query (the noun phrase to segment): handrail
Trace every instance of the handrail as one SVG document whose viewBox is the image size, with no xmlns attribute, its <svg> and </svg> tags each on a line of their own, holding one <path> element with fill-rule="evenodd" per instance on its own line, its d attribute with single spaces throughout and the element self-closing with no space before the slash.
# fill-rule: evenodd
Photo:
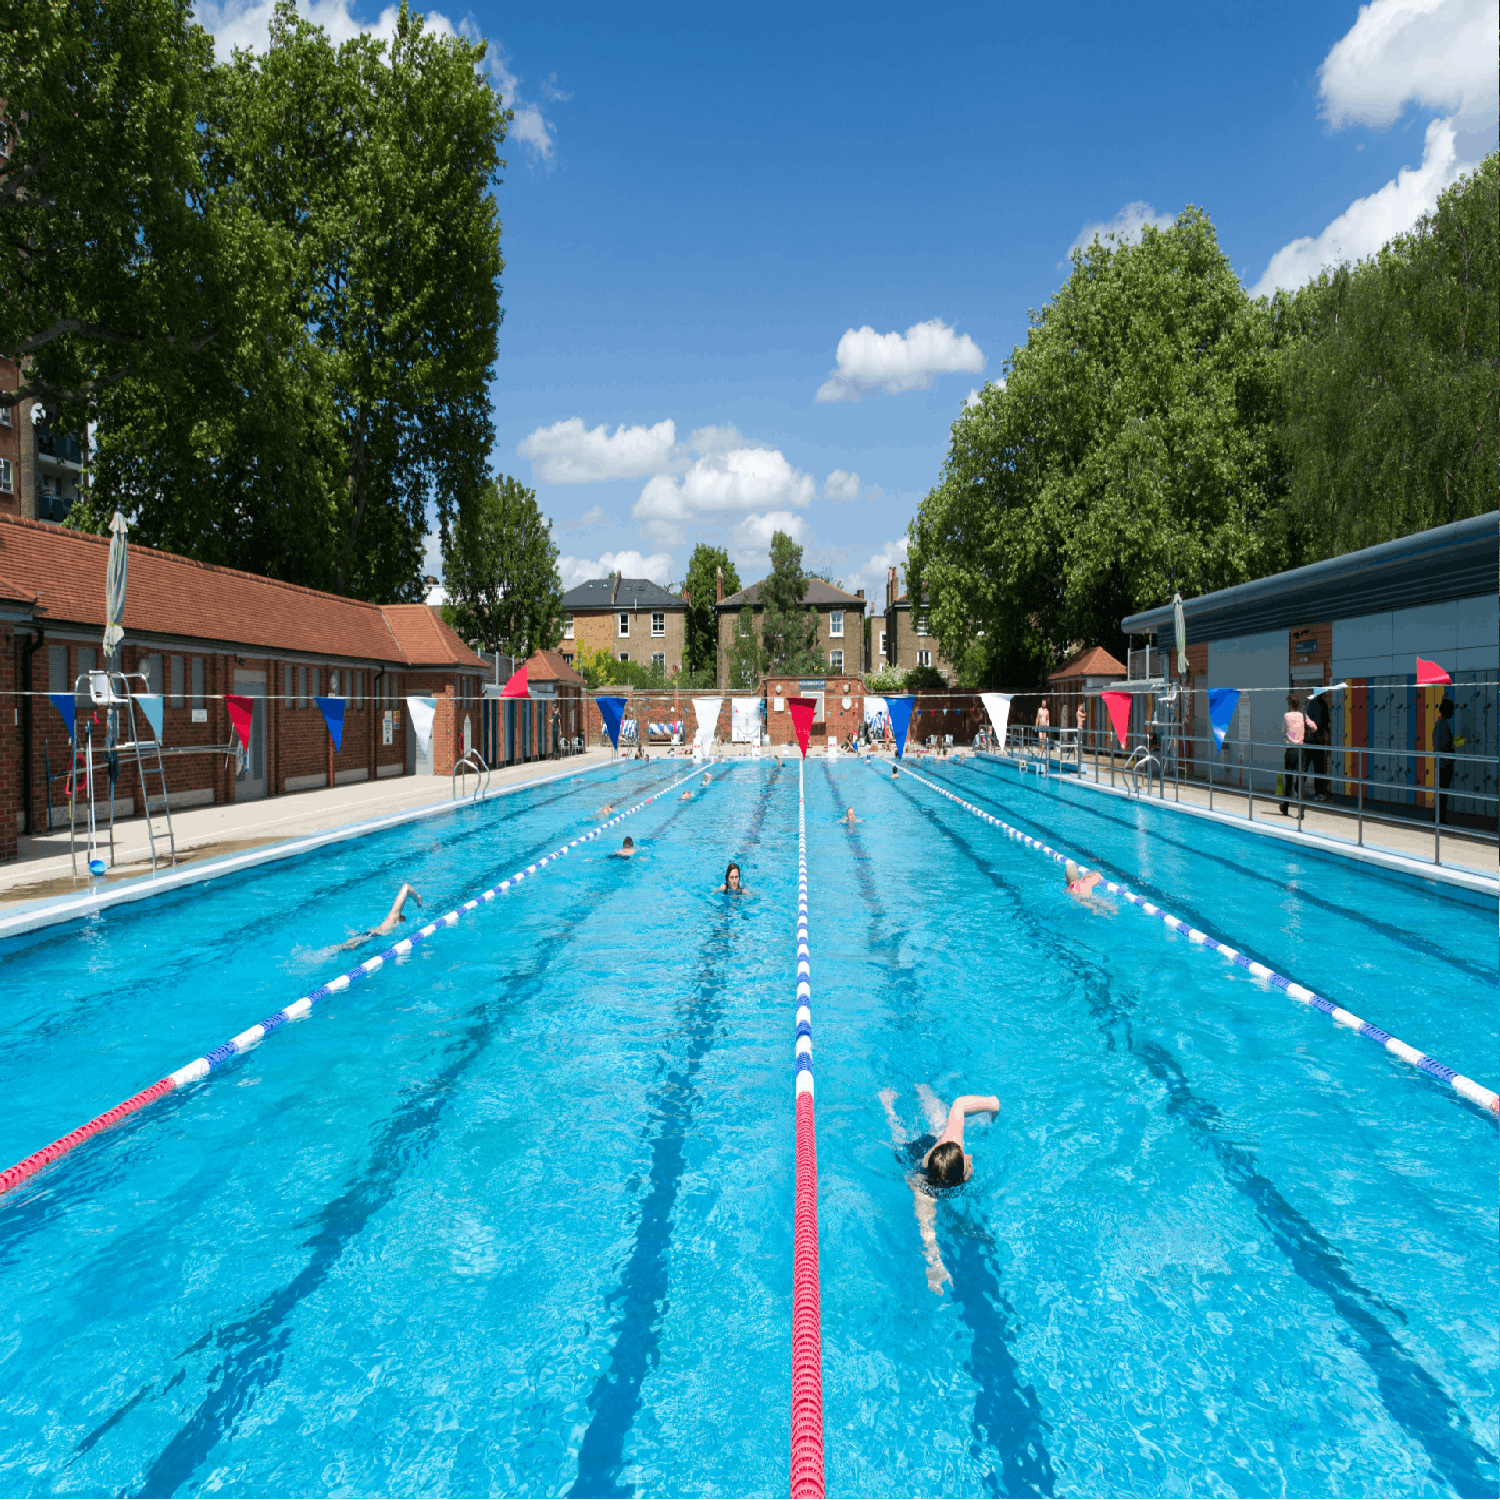
<svg viewBox="0 0 1500 1500">
<path fill-rule="evenodd" d="M 474 800 L 478 800 L 483 793 L 487 792 L 491 773 L 489 767 L 478 750 L 471 749 L 456 762 L 450 779 L 451 789 L 451 799 L 456 800 L 458 796 L 458 778 L 462 775 L 466 787 L 468 773 L 472 771 L 476 777 L 476 789 L 473 795 Z"/>
</svg>

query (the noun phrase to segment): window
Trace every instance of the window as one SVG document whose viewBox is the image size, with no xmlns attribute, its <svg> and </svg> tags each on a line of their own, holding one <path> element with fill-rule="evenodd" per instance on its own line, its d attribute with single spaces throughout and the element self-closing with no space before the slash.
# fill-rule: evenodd
<svg viewBox="0 0 1500 1500">
<path fill-rule="evenodd" d="M 205 708 L 204 697 L 204 658 L 194 657 L 191 663 L 191 676 L 192 708 L 201 709 Z M 290 682 L 288 678 L 287 695 L 290 696 Z"/>
<path fill-rule="evenodd" d="M 829 633 L 831 637 L 840 638 L 844 636 L 844 612 L 839 610 L 830 611 L 829 620 Z"/>
<path fill-rule="evenodd" d="M 618 658 L 622 662 L 629 662 L 630 657 L 628 652 L 620 652 Z"/>
<path fill-rule="evenodd" d="M 931 667 L 931 654 L 930 650 L 924 649 L 918 651 L 918 666 Z"/>
<path fill-rule="evenodd" d="M 887 657 L 887 634 L 885 630 L 879 631 L 879 653 L 883 660 Z"/>
<path fill-rule="evenodd" d="M 185 707 L 184 658 L 174 654 L 170 659 L 170 680 L 171 706 L 175 708 Z"/>
<path fill-rule="evenodd" d="M 48 693 L 61 693 L 68 691 L 67 674 L 67 647 L 63 645 L 48 645 Z"/>
<path fill-rule="evenodd" d="M 309 696 L 314 699 L 321 695 L 320 682 L 320 668 L 310 668 Z"/>
<path fill-rule="evenodd" d="M 339 693 L 341 677 L 339 670 L 333 668 L 330 672 L 329 696 L 335 698 L 341 695 Z"/>
<path fill-rule="evenodd" d="M 354 674 L 354 697 L 356 709 L 361 709 L 364 705 L 364 673 L 360 671 Z"/>
<path fill-rule="evenodd" d="M 565 664 L 572 666 L 574 658 L 571 654 L 563 653 L 562 658 Z"/>
<path fill-rule="evenodd" d="M 283 666 L 283 680 L 282 695 L 284 706 L 290 708 L 295 703 L 294 686 L 294 668 L 289 663 Z"/>
<path fill-rule="evenodd" d="M 48 498 L 55 498 L 61 495 L 61 483 L 55 476 L 43 475 L 41 479 L 41 494 Z"/>
<path fill-rule="evenodd" d="M 665 613 L 661 611 L 652 612 L 652 635 L 659 637 L 665 635 Z"/>
<path fill-rule="evenodd" d="M 919 637 L 924 637 L 929 634 L 927 617 L 923 616 L 919 616 L 917 620 L 917 633 Z"/>
<path fill-rule="evenodd" d="M 829 665 L 832 672 L 842 674 L 843 670 L 844 652 L 840 649 L 829 651 Z"/>
<path fill-rule="evenodd" d="M 660 671 L 664 676 L 665 670 L 665 653 L 653 653 L 651 659 L 653 671 Z"/>
<path fill-rule="evenodd" d="M 79 647 L 77 654 L 77 675 L 85 677 L 95 669 L 95 654 L 93 648 Z M 89 689 L 86 682 L 83 691 L 83 697 L 85 701 L 89 701 Z"/>
<path fill-rule="evenodd" d="M 9 427 L 13 425 L 12 407 L 8 405 L 0 406 L 0 426 Z"/>
<path fill-rule="evenodd" d="M 162 656 L 158 653 L 151 653 L 140 660 L 139 669 L 146 677 L 146 691 L 152 694 L 162 692 L 163 678 L 163 665 Z"/>
<path fill-rule="evenodd" d="M 575 639 L 575 629 L 574 616 L 570 613 L 565 613 L 563 621 L 563 638 L 570 640 Z"/>
<path fill-rule="evenodd" d="M 306 666 L 299 666 L 297 670 L 298 683 L 297 694 L 297 707 L 304 709 L 308 706 L 308 683 Z"/>
<path fill-rule="evenodd" d="M 627 638 L 630 634 L 630 618 L 628 613 L 621 611 L 618 615 L 618 633 L 621 638 Z"/>
<path fill-rule="evenodd" d="M 12 464 L 9 459 L 0 459 L 0 493 L 13 493 L 13 473 Z"/>
</svg>

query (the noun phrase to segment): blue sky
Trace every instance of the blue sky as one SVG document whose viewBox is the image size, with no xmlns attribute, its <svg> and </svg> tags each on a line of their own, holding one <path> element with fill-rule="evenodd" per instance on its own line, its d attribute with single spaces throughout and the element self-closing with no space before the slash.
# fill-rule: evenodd
<svg viewBox="0 0 1500 1500">
<path fill-rule="evenodd" d="M 1494 0 L 1374 0 L 1373 4 L 767 8 L 732 13 L 699 7 L 456 10 L 451 0 L 434 21 L 487 37 L 492 77 L 518 111 L 502 188 L 505 314 L 495 381 L 496 468 L 535 485 L 560 547 L 565 584 L 613 567 L 677 581 L 698 539 L 728 546 L 746 580 L 765 572 L 768 532 L 780 524 L 848 586 L 879 590 L 920 498 L 937 479 L 951 424 L 971 391 L 1000 372 L 1028 319 L 1061 285 L 1069 248 L 1094 226 L 1132 227 L 1195 203 L 1209 212 L 1232 264 L 1250 288 L 1299 283 L 1330 258 L 1370 253 L 1496 143 L 1498 28 Z M 351 0 L 316 0 L 307 10 L 336 36 L 389 28 L 392 14 Z M 269 3 L 203 8 L 221 48 L 263 37 Z"/>
</svg>

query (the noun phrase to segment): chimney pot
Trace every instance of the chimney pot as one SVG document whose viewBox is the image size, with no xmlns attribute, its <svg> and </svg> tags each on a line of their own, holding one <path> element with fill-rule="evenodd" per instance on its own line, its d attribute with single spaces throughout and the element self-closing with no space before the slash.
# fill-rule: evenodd
<svg viewBox="0 0 1500 1500">
<path fill-rule="evenodd" d="M 716 568 L 716 603 L 722 603 L 724 598 L 724 585 L 722 567 Z"/>
</svg>

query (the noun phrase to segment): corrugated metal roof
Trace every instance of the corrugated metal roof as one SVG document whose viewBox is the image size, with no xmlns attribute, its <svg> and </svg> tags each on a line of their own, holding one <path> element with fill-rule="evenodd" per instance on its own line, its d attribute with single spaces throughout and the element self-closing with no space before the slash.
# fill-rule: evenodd
<svg viewBox="0 0 1500 1500">
<path fill-rule="evenodd" d="M 1349 618 L 1500 591 L 1500 510 L 1184 601 L 1188 644 L 1286 628 L 1312 621 Z M 1172 630 L 1171 602 L 1123 619 L 1120 628 L 1130 634 L 1147 634 Z"/>
</svg>

